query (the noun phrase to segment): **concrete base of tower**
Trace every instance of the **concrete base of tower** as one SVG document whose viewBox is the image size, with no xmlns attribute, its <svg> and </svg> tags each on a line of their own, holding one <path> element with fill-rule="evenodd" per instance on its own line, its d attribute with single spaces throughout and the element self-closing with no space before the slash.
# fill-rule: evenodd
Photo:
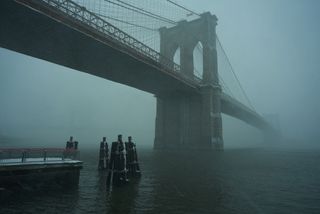
<svg viewBox="0 0 320 214">
<path fill-rule="evenodd" d="M 213 141 L 212 146 L 213 150 L 223 151 L 224 149 L 224 144 L 223 139 L 219 138 L 214 138 Z"/>
</svg>

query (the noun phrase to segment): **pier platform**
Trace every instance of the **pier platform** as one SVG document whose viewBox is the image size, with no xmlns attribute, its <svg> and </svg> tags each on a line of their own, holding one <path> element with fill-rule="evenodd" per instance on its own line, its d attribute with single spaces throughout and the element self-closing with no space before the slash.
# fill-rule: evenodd
<svg viewBox="0 0 320 214">
<path fill-rule="evenodd" d="M 73 149 L 34 149 L 0 149 L 0 188 L 4 189 L 14 187 L 22 187 L 26 185 L 31 186 L 35 185 L 37 186 L 47 184 L 78 185 L 79 181 L 80 172 L 83 162 L 77 159 L 79 152 Z"/>
</svg>

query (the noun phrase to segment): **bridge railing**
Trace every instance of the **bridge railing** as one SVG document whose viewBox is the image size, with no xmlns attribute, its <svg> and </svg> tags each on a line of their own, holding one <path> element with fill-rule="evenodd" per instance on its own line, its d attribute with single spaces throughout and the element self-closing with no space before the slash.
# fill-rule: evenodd
<svg viewBox="0 0 320 214">
<path fill-rule="evenodd" d="M 50 148 L 0 148 L 0 166 L 3 165 L 18 163 L 43 162 L 62 161 L 66 159 L 74 159 L 78 157 L 79 151 L 75 149 L 70 149 Z"/>
<path fill-rule="evenodd" d="M 141 56 L 152 60 L 156 63 L 159 63 L 161 68 L 179 78 L 194 84 L 200 83 L 197 77 L 190 77 L 180 72 L 181 70 L 180 66 L 151 48 L 134 38 L 115 26 L 111 24 L 104 19 L 80 5 L 71 0 L 16 0 L 28 5 L 40 5 L 50 10 L 57 10 L 79 22 L 88 26 L 97 31 L 101 33 L 107 37 L 107 39 L 111 39 L 119 44 Z"/>
</svg>

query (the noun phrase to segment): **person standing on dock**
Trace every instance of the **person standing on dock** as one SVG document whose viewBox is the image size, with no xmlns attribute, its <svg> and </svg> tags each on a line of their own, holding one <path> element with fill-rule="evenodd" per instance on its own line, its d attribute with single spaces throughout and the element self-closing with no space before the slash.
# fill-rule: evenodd
<svg viewBox="0 0 320 214">
<path fill-rule="evenodd" d="M 107 182 L 109 185 L 112 179 L 112 183 L 119 186 L 120 184 L 128 182 L 126 164 L 126 153 L 123 141 L 122 140 L 122 135 L 118 135 L 118 139 L 117 141 L 112 143 L 109 167 L 109 172 L 107 180 Z"/>
<path fill-rule="evenodd" d="M 74 159 L 76 158 L 78 154 L 77 149 L 78 151 L 78 141 L 73 141 L 73 136 L 70 136 L 69 142 L 68 140 L 66 143 L 66 148 L 64 156 L 64 158 L 68 158 L 67 157 Z"/>
<path fill-rule="evenodd" d="M 108 144 L 106 140 L 106 137 L 103 137 L 102 141 L 100 143 L 99 161 L 98 167 L 100 170 L 105 169 L 109 168 L 108 167 L 109 157 L 109 151 Z"/>
<path fill-rule="evenodd" d="M 68 140 L 66 143 L 66 149 L 70 149 L 73 148 L 74 143 L 73 140 L 73 136 L 70 136 L 69 142 Z"/>
<path fill-rule="evenodd" d="M 130 135 L 128 138 L 128 142 L 125 143 L 126 150 L 127 152 L 126 159 L 128 170 L 129 175 L 134 176 L 140 176 L 141 174 L 139 165 L 138 160 L 137 152 L 136 148 L 136 144 L 132 142 L 132 138 Z"/>
</svg>

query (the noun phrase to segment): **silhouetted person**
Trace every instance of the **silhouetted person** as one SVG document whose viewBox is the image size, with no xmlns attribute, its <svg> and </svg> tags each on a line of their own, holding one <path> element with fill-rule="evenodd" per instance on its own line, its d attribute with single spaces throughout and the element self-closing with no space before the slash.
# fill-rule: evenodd
<svg viewBox="0 0 320 214">
<path fill-rule="evenodd" d="M 109 154 L 108 144 L 106 140 L 106 137 L 103 137 L 102 141 L 100 143 L 99 159 L 99 163 L 98 168 L 101 169 L 106 169 L 108 168 L 108 164 Z"/>
<path fill-rule="evenodd" d="M 137 152 L 136 148 L 136 144 L 132 142 L 132 138 L 130 135 L 128 138 L 128 142 L 125 143 L 127 153 L 126 158 L 127 156 L 126 160 L 129 174 L 133 176 L 139 175 L 141 174 L 139 165 L 138 160 Z"/>
<path fill-rule="evenodd" d="M 70 136 L 69 142 L 68 140 L 66 143 L 66 150 L 64 156 L 64 157 L 75 158 L 76 158 L 77 154 L 77 153 L 78 152 L 74 151 L 78 149 L 78 141 L 73 141 L 73 136 Z"/>
<path fill-rule="evenodd" d="M 73 136 L 70 136 L 69 142 L 68 140 L 66 143 L 66 149 L 70 149 L 73 148 L 73 144 L 74 144 L 73 140 Z"/>
<path fill-rule="evenodd" d="M 107 181 L 109 184 L 112 176 L 112 180 L 113 184 L 120 185 L 121 183 L 128 182 L 127 176 L 126 161 L 126 153 L 123 141 L 122 140 L 122 135 L 118 135 L 118 139 L 117 141 L 112 143 L 109 167 L 109 173 Z"/>
</svg>

